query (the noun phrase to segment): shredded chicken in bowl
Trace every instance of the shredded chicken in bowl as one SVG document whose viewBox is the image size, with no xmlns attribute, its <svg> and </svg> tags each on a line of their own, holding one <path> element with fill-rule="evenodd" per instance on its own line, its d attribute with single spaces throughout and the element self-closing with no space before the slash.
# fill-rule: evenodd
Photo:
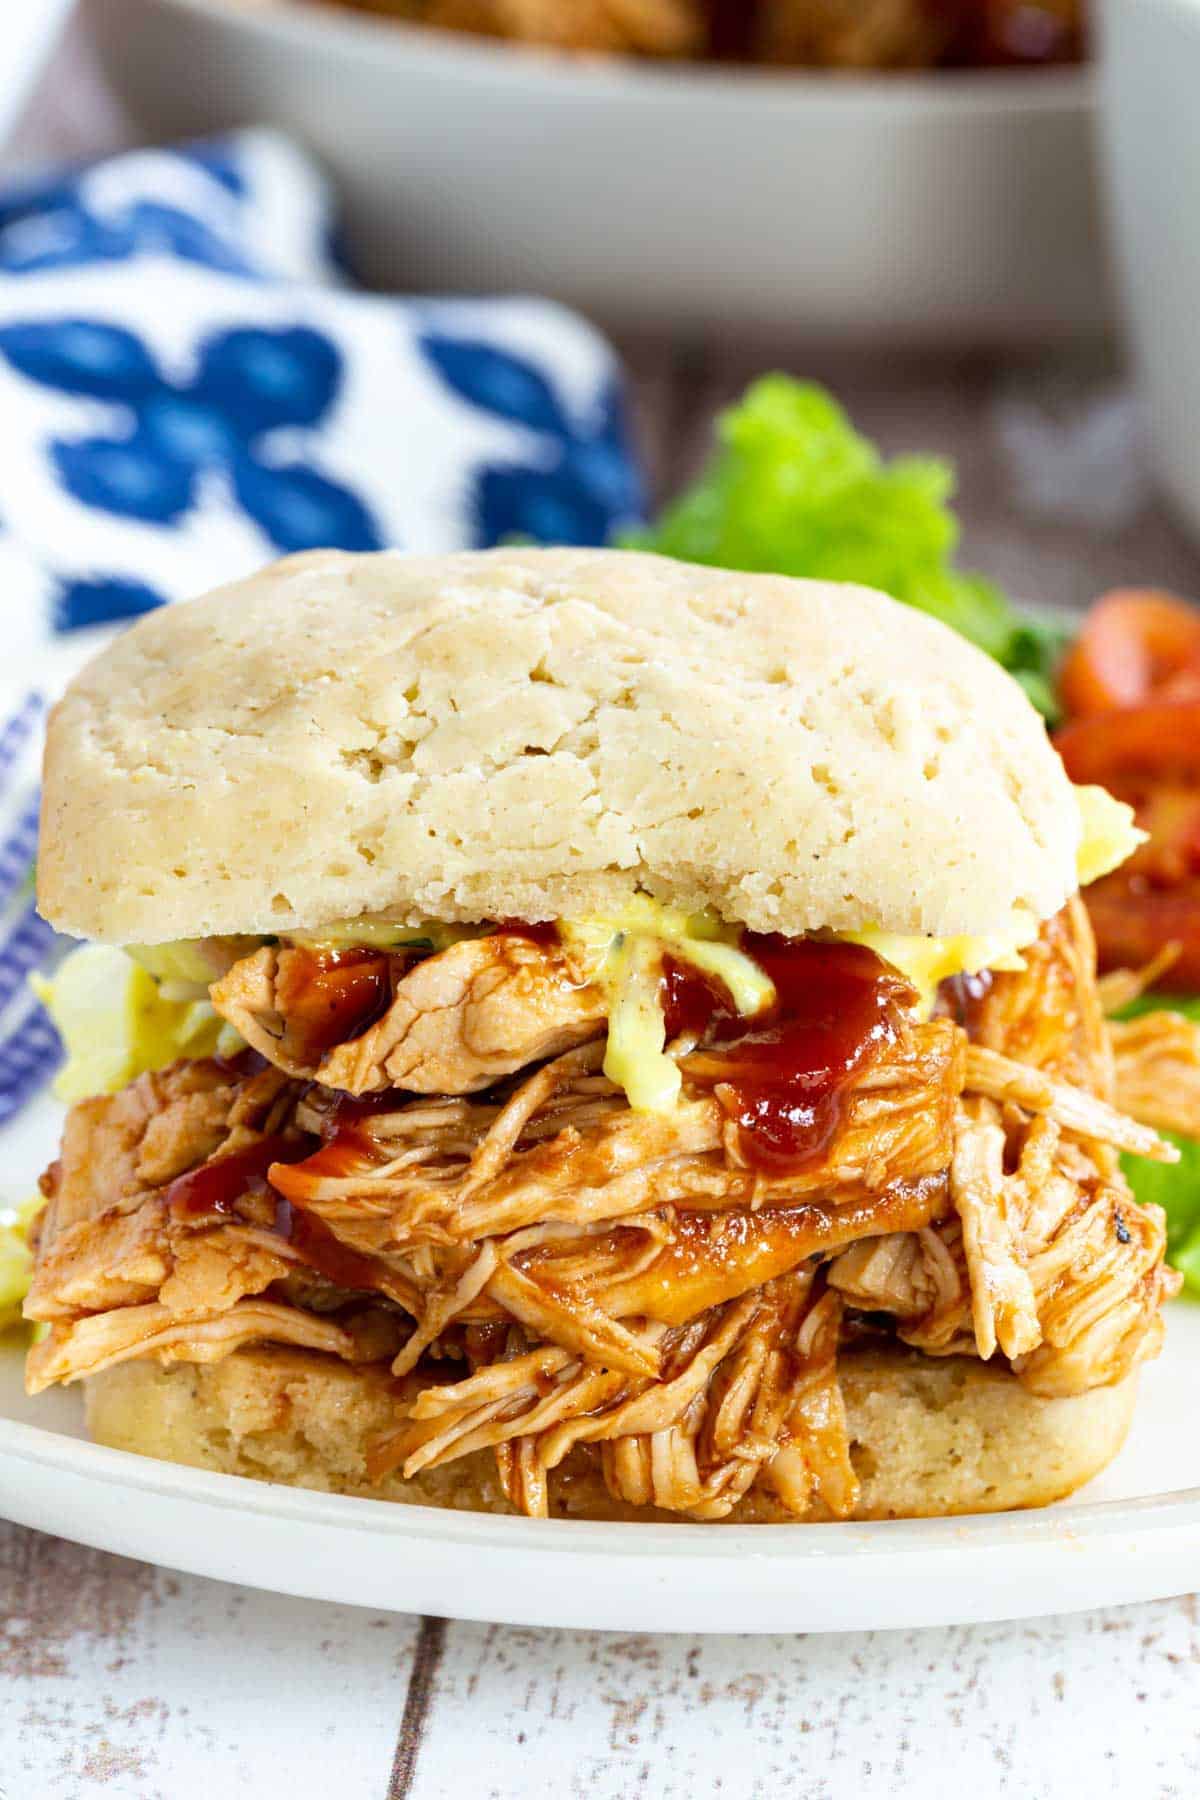
<svg viewBox="0 0 1200 1800">
<path fill-rule="evenodd" d="M 921 69 L 949 65 L 1062 63 L 1082 58 L 1087 25 L 1081 0 L 909 0 L 333 0 L 343 6 L 434 28 L 576 52 L 671 59 L 694 58 L 744 59 L 768 64 L 848 70 Z"/>
</svg>

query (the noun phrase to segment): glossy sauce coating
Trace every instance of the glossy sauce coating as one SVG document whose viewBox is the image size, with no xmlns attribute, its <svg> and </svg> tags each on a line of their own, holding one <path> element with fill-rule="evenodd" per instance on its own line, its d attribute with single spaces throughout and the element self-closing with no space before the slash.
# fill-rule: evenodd
<svg viewBox="0 0 1200 1800">
<path fill-rule="evenodd" d="M 208 1214 L 238 1217 L 238 1203 L 250 1194 L 260 1194 L 269 1190 L 268 1171 L 274 1164 L 296 1162 L 311 1154 L 316 1142 L 310 1136 L 269 1136 L 232 1154 L 212 1160 L 176 1178 L 166 1189 L 165 1200 L 170 1210 L 180 1217 L 198 1217 Z"/>
<path fill-rule="evenodd" d="M 713 984 L 678 962 L 665 969 L 668 1037 L 681 1030 L 705 1032 L 706 1048 L 688 1070 L 720 1086 L 722 1102 L 741 1128 L 741 1149 L 750 1165 L 778 1175 L 798 1170 L 819 1158 L 837 1130 L 849 1081 L 897 1037 L 903 1008 L 914 1001 L 913 989 L 871 951 L 856 945 L 744 932 L 740 947 L 769 975 L 777 994 L 771 1011 L 746 1019 L 737 1018 Z"/>
<path fill-rule="evenodd" d="M 995 977 L 989 969 L 975 974 L 964 973 L 947 978 L 939 985 L 936 1009 L 939 1015 L 951 1018 L 966 1031 L 969 1037 L 975 1037 L 975 1026 L 980 1008 L 987 999 L 992 989 Z"/>
<path fill-rule="evenodd" d="M 704 1041 L 704 1050 L 689 1071 L 720 1086 L 721 1100 L 740 1127 L 742 1151 L 750 1165 L 777 1174 L 803 1169 L 821 1156 L 841 1121 L 845 1091 L 852 1077 L 897 1036 L 902 1008 L 915 998 L 907 984 L 868 949 L 842 943 L 743 933 L 740 946 L 769 976 L 777 992 L 772 1010 L 748 1019 L 737 1017 L 721 984 L 671 955 L 664 957 L 662 994 L 668 1041 L 685 1034 Z M 364 1121 L 397 1105 L 395 1095 L 388 1092 L 357 1098 L 330 1096 L 319 1128 L 324 1146 L 304 1164 L 305 1178 L 344 1177 L 371 1165 L 374 1147 Z M 503 931 L 544 941 L 557 938 L 556 927 L 504 921 Z"/>
<path fill-rule="evenodd" d="M 281 953 L 277 983 L 277 1005 L 285 1019 L 294 1054 L 311 1065 L 336 1046 L 360 1036 L 386 1011 L 392 996 L 391 959 L 388 953 L 369 948 L 319 949 L 292 946 Z"/>
<path fill-rule="evenodd" d="M 619 1311 L 630 1306 L 666 1323 L 681 1324 L 705 1308 L 722 1303 L 784 1273 L 814 1254 L 829 1254 L 865 1235 L 921 1228 L 946 1210 L 948 1201 L 945 1173 L 894 1182 L 882 1192 L 839 1195 L 837 1204 L 822 1199 L 754 1212 L 743 1209 L 710 1213 L 679 1211 L 671 1236 L 649 1269 L 623 1283 L 607 1283 L 602 1303 Z"/>
<path fill-rule="evenodd" d="M 379 1267 L 371 1257 L 352 1250 L 341 1243 L 320 1218 L 293 1206 L 287 1199 L 278 1198 L 273 1229 L 276 1234 L 290 1244 L 301 1260 L 335 1286 L 353 1291 L 371 1291 L 379 1286 Z"/>
<path fill-rule="evenodd" d="M 305 1163 L 304 1176 L 315 1178 L 340 1178 L 360 1172 L 378 1159 L 366 1123 L 373 1115 L 393 1111 L 408 1097 L 391 1088 L 357 1097 L 342 1093 L 329 1092 L 314 1103 L 321 1116 L 318 1126 L 323 1146 Z M 516 938 L 555 948 L 561 943 L 557 925 L 552 922 L 526 922 L 506 919 L 499 924 L 495 936 Z M 359 993 L 365 1007 L 370 999 L 365 985 Z M 369 1018 L 357 1030 L 365 1030 L 373 1020 Z M 386 1009 L 386 998 L 375 1014 Z M 367 958 L 379 954 L 366 951 Z"/>
<path fill-rule="evenodd" d="M 268 1137 L 239 1151 L 207 1163 L 177 1178 L 166 1190 L 166 1203 L 177 1216 L 197 1219 L 211 1214 L 234 1220 L 242 1219 L 241 1204 L 249 1197 L 270 1193 L 276 1203 L 272 1231 L 291 1245 L 301 1260 L 336 1286 L 351 1289 L 370 1289 L 378 1285 L 372 1260 L 342 1246 L 322 1220 L 298 1210 L 280 1196 L 267 1177 L 270 1167 L 294 1163 L 312 1155 L 317 1141 L 306 1134 Z"/>
<path fill-rule="evenodd" d="M 728 995 L 720 983 L 688 964 L 668 954 L 663 957 L 661 999 L 665 1022 L 667 1044 L 682 1035 L 699 1039 L 711 1028 L 724 1021 L 732 1021 L 735 1017 Z"/>
<path fill-rule="evenodd" d="M 363 1171 L 379 1159 L 366 1124 L 372 1116 L 395 1111 L 405 1098 L 392 1088 L 360 1096 L 318 1089 L 310 1097 L 310 1106 L 318 1115 L 319 1146 L 312 1144 L 313 1153 L 304 1160 L 302 1174 L 305 1179 L 340 1178 Z M 285 1175 L 277 1185 L 286 1191 L 290 1185 Z"/>
</svg>

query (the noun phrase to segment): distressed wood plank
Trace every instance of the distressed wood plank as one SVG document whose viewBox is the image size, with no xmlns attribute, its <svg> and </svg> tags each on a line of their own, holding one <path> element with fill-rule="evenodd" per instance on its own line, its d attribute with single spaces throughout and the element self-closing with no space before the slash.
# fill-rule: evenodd
<svg viewBox="0 0 1200 1800">
<path fill-rule="evenodd" d="M 0 1523 L 0 1789 L 11 1800 L 294 1800 L 384 1800 L 418 1640 L 419 1620 L 276 1597 L 156 1569 Z"/>
<path fill-rule="evenodd" d="M 413 1793 L 423 1740 L 431 1720 L 437 1677 L 445 1647 L 447 1622 L 440 1618 L 423 1617 L 420 1622 L 409 1673 L 407 1692 L 393 1759 L 386 1800 L 409 1800 Z"/>
<path fill-rule="evenodd" d="M 0 1784 L 22 1800 L 276 1800 L 394 1800 L 776 1800 L 931 1800 L 973 1792 L 992 1800 L 1043 1800 L 1084 1791 L 1098 1800 L 1192 1795 L 1200 1790 L 1200 1741 L 1192 1715 L 1200 1677 L 1200 1614 L 1193 1599 L 1017 1624 L 826 1638 L 696 1639 L 446 1625 L 270 1596 L 155 1570 L 6 1526 L 0 1529 Z M 404 1726 L 421 1717 L 424 1729 L 403 1756 Z"/>
<path fill-rule="evenodd" d="M 1050 1796 L 1184 1796 L 1200 1792 L 1200 1746 L 1193 1717 L 1200 1676 L 1200 1629 L 1195 1601 L 1187 1600 L 1016 1624 L 828 1637 L 658 1638 L 456 1625 L 449 1628 L 413 1800 L 543 1800 L 939 1800 L 976 1794 L 989 1800 L 1050 1800 Z"/>
</svg>

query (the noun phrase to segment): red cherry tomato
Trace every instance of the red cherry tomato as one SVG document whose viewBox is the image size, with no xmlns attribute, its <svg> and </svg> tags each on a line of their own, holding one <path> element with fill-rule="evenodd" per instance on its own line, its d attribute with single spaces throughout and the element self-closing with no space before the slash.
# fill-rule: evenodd
<svg viewBox="0 0 1200 1800">
<path fill-rule="evenodd" d="M 1200 698 L 1195 700 L 1165 699 L 1073 719 L 1056 732 L 1053 740 L 1071 777 L 1077 784 L 1101 783 L 1122 797 L 1119 784 L 1124 777 L 1163 776 L 1171 772 L 1200 776 Z"/>
<path fill-rule="evenodd" d="M 1161 591 L 1117 590 L 1103 597 L 1090 611 L 1081 631 L 1059 670 L 1059 690 L 1066 712 L 1072 719 L 1134 706 L 1155 697 L 1200 698 L 1200 611 L 1177 597 Z"/>
<path fill-rule="evenodd" d="M 1164 978 L 1164 985 L 1173 992 L 1200 993 L 1200 884 L 1193 882 L 1186 888 L 1137 891 L 1120 871 L 1092 885 L 1085 895 L 1097 943 L 1100 970 L 1144 968 L 1169 944 L 1177 946 L 1178 954 Z"/>
</svg>

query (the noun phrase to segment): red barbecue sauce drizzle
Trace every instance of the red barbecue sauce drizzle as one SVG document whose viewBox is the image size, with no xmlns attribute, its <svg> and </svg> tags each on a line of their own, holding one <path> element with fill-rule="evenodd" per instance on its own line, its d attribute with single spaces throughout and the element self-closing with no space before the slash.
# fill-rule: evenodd
<svg viewBox="0 0 1200 1800">
<path fill-rule="evenodd" d="M 240 1204 L 250 1196 L 271 1193 L 275 1208 L 272 1230 L 293 1247 L 300 1259 L 336 1286 L 348 1289 L 370 1289 L 377 1286 L 377 1272 L 371 1259 L 344 1247 L 321 1220 L 294 1207 L 276 1192 L 267 1178 L 269 1169 L 276 1164 L 294 1164 L 311 1157 L 319 1140 L 308 1134 L 271 1137 L 203 1165 L 175 1179 L 166 1190 L 166 1203 L 177 1216 L 195 1218 L 211 1215 L 240 1220 Z"/>
<path fill-rule="evenodd" d="M 346 1247 L 319 1218 L 280 1197 L 277 1201 L 274 1225 L 275 1233 L 289 1243 L 303 1261 L 336 1286 L 350 1290 L 370 1290 L 378 1288 L 380 1269 L 372 1258 Z"/>
<path fill-rule="evenodd" d="M 354 1173 L 370 1162 L 375 1148 L 363 1124 L 374 1114 L 395 1110 L 397 1101 L 393 1090 L 356 1097 L 336 1092 L 314 1103 L 321 1115 L 318 1127 L 323 1145 L 305 1164 L 305 1176 L 338 1178 Z M 360 999 L 373 1015 L 349 1026 L 339 1023 L 333 1042 L 365 1030 L 386 1009 L 391 991 L 385 956 L 369 951 L 331 953 L 338 958 L 357 955 L 385 963 L 383 1001 L 373 1000 L 365 985 L 356 990 Z M 516 938 L 546 946 L 556 946 L 561 942 L 554 922 L 500 921 L 495 936 Z M 340 978 L 341 967 L 317 971 L 318 992 L 323 982 L 328 993 L 330 977 Z M 290 997 L 281 994 L 281 1009 L 285 998 L 290 1006 Z"/>
<path fill-rule="evenodd" d="M 195 1217 L 213 1213 L 227 1217 L 238 1217 L 238 1203 L 250 1194 L 262 1194 L 268 1190 L 267 1172 L 274 1163 L 295 1163 L 310 1155 L 315 1146 L 315 1140 L 306 1134 L 300 1137 L 278 1135 L 265 1138 L 240 1150 L 208 1162 L 176 1178 L 166 1189 L 166 1204 L 176 1216 Z"/>
<path fill-rule="evenodd" d="M 777 998 L 771 1011 L 746 1019 L 737 1017 L 719 986 L 682 962 L 667 958 L 663 966 L 668 1041 L 682 1031 L 705 1036 L 700 1078 L 722 1084 L 722 1099 L 741 1129 L 741 1148 L 749 1163 L 767 1172 L 793 1173 L 818 1159 L 839 1127 L 849 1080 L 896 1038 L 902 1008 L 915 1000 L 911 987 L 872 952 L 860 946 L 746 932 L 739 945 L 772 980 Z"/>
<path fill-rule="evenodd" d="M 859 946 L 746 932 L 739 945 L 766 973 L 777 991 L 774 1007 L 747 1020 L 736 1015 L 720 982 L 669 955 L 664 958 L 662 993 L 668 1041 L 684 1033 L 703 1041 L 698 1078 L 721 1085 L 723 1102 L 741 1129 L 741 1146 L 749 1164 L 775 1174 L 796 1172 L 820 1157 L 841 1121 L 848 1082 L 896 1038 L 902 1009 L 916 998 L 907 983 L 870 951 Z M 367 1121 L 397 1104 L 392 1091 L 360 1096 L 309 1094 L 318 1112 L 318 1135 L 273 1136 L 180 1176 L 167 1188 L 166 1202 L 178 1215 L 238 1217 L 238 1203 L 249 1195 L 271 1192 L 275 1200 L 274 1229 L 309 1265 L 338 1287 L 367 1290 L 377 1285 L 374 1261 L 343 1246 L 320 1219 L 288 1201 L 266 1179 L 271 1165 L 303 1163 L 305 1177 L 343 1176 L 371 1161 L 374 1149 Z M 298 951 L 288 1000 L 289 1024 L 299 996 L 305 1024 L 323 1050 L 367 1028 L 391 1000 L 391 973 L 387 954 L 369 950 L 327 951 Z M 505 921 L 502 930 L 539 942 L 558 942 L 556 926 Z M 983 995 L 946 983 L 942 1003 L 957 1011 Z"/>
<path fill-rule="evenodd" d="M 305 1176 L 340 1178 L 359 1171 L 372 1160 L 375 1148 L 365 1124 L 373 1115 L 395 1110 L 397 1103 L 394 1089 L 356 1097 L 334 1091 L 312 1103 L 320 1116 L 318 1125 L 323 1145 L 305 1164 Z M 516 938 L 546 946 L 558 946 L 560 942 L 557 926 L 552 922 L 531 922 L 505 919 L 498 926 L 495 936 Z"/>
<path fill-rule="evenodd" d="M 276 1000 L 294 1053 L 302 1060 L 314 1063 L 335 1046 L 360 1036 L 386 1012 L 392 998 L 391 961 L 388 953 L 366 947 L 339 949 L 288 948 L 280 957 Z"/>
<path fill-rule="evenodd" d="M 184 1174 L 169 1185 L 165 1201 L 178 1216 L 240 1218 L 239 1202 L 270 1191 L 275 1202 L 274 1232 L 291 1244 L 303 1261 L 338 1286 L 352 1289 L 377 1287 L 377 1271 L 371 1258 L 345 1248 L 319 1218 L 288 1201 L 267 1179 L 271 1166 L 303 1163 L 305 1177 L 345 1176 L 371 1161 L 374 1149 L 366 1123 L 373 1115 L 394 1110 L 397 1101 L 392 1090 L 359 1097 L 311 1089 L 310 1104 L 318 1114 L 318 1135 L 273 1136 Z M 365 946 L 340 950 L 290 947 L 280 966 L 277 996 L 296 1053 L 313 1062 L 336 1045 L 362 1034 L 386 1011 L 393 994 L 392 961 L 401 959 Z M 553 922 L 504 921 L 502 932 L 547 945 L 560 942 Z M 243 1051 L 225 1063 L 233 1077 L 247 1077 L 268 1065 L 257 1052 Z"/>
<path fill-rule="evenodd" d="M 981 1010 L 992 989 L 995 978 L 991 971 L 984 970 L 974 974 L 963 973 L 944 979 L 939 985 L 936 1004 L 937 1013 L 952 1019 L 966 1031 L 969 1037 L 977 1036 L 976 1029 Z"/>
<path fill-rule="evenodd" d="M 304 1161 L 303 1174 L 315 1178 L 340 1178 L 360 1171 L 375 1159 L 376 1149 L 366 1125 L 372 1116 L 396 1110 L 398 1102 L 395 1090 L 386 1090 L 356 1097 L 341 1092 L 330 1092 L 309 1103 L 318 1114 L 317 1129 L 320 1135 L 320 1147 Z"/>
<path fill-rule="evenodd" d="M 361 945 L 340 950 L 289 946 L 280 959 L 276 988 L 278 1008 L 285 1021 L 288 1045 L 299 1061 L 314 1063 L 339 1044 L 358 1038 L 385 1014 L 393 997 L 394 981 L 410 967 L 412 956 L 404 951 L 388 952 Z M 558 946 L 560 939 L 554 922 L 502 921 L 496 935 L 516 937 L 544 946 Z"/>
<path fill-rule="evenodd" d="M 668 1043 L 682 1034 L 701 1039 L 709 1028 L 723 1021 L 731 1021 L 736 1018 L 723 985 L 696 968 L 668 954 L 663 957 L 661 999 Z M 767 1015 L 759 1015 L 754 1023 L 762 1023 Z"/>
</svg>

